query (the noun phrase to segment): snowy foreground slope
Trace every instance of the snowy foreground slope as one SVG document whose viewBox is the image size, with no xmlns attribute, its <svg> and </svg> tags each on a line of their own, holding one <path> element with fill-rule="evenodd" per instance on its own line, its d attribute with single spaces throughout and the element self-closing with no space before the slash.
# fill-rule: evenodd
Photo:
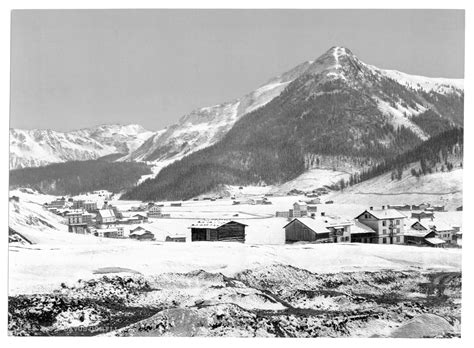
<svg viewBox="0 0 474 348">
<path fill-rule="evenodd" d="M 75 239 L 76 244 L 51 247 L 39 246 L 28 248 L 20 247 L 10 248 L 10 271 L 9 288 L 10 294 L 28 293 L 49 291 L 63 283 L 94 277 L 94 271 L 107 267 L 117 267 L 134 270 L 146 275 L 153 275 L 168 272 L 187 272 L 201 269 L 210 272 L 218 272 L 231 276 L 238 272 L 261 266 L 278 264 L 289 265 L 314 272 L 325 273 L 356 271 L 373 271 L 386 269 L 399 270 L 461 270 L 461 249 L 441 249 L 388 245 L 338 244 L 264 246 L 227 243 L 143 243 L 126 240 L 109 243 L 83 244 Z"/>
</svg>

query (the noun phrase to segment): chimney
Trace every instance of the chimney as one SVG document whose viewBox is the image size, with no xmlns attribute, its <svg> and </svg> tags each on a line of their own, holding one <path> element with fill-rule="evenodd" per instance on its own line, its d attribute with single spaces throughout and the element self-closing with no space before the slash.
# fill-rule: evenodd
<svg viewBox="0 0 474 348">
<path fill-rule="evenodd" d="M 385 208 L 385 205 L 382 205 L 382 210 L 386 209 Z"/>
<path fill-rule="evenodd" d="M 372 205 L 369 209 L 370 210 L 372 211 L 373 209 Z"/>
<path fill-rule="evenodd" d="M 325 212 L 321 212 L 321 216 L 325 216 Z"/>
</svg>

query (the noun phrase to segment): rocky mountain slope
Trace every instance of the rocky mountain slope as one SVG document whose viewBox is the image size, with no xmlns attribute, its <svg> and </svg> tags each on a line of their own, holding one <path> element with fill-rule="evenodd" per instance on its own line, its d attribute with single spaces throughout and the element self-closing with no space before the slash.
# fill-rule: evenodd
<svg viewBox="0 0 474 348">
<path fill-rule="evenodd" d="M 264 85 L 240 98 L 214 106 L 200 108 L 182 117 L 177 124 L 158 131 L 136 150 L 126 156 L 121 160 L 149 161 L 168 164 L 189 154 L 214 144 L 222 138 L 242 116 L 266 104 L 281 93 L 287 85 L 306 71 L 313 62 L 309 61 L 301 64 L 277 77 L 271 79 Z"/>
<path fill-rule="evenodd" d="M 52 130 L 35 129 L 31 130 L 15 129 L 10 129 L 10 169 L 41 166 L 54 163 L 89 160 L 116 153 L 126 154 L 137 149 L 153 133 L 138 125 L 103 125 L 95 127 L 67 132 L 60 132 Z"/>
<path fill-rule="evenodd" d="M 321 159 L 338 157 L 345 159 L 340 163 L 345 166 L 351 161 L 356 170 L 395 156 L 413 148 L 429 138 L 446 130 L 463 125 L 463 80 L 435 79 L 409 75 L 395 71 L 380 69 L 364 63 L 347 48 L 333 47 L 317 59 L 300 68 L 294 79 L 286 85 L 282 92 L 264 105 L 242 116 L 220 141 L 202 150 L 198 151 L 163 169 L 154 180 L 147 180 L 124 196 L 128 199 L 186 199 L 215 188 L 221 184 L 247 184 L 264 183 L 268 184 L 283 183 L 296 177 L 309 168 L 317 168 Z"/>
</svg>

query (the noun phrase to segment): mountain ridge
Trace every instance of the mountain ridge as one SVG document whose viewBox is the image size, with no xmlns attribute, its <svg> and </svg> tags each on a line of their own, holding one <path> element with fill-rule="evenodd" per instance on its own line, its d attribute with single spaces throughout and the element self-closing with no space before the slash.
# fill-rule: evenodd
<svg viewBox="0 0 474 348">
<path fill-rule="evenodd" d="M 91 160 L 116 153 L 128 153 L 139 147 L 153 133 L 139 125 L 133 124 L 122 125 L 116 123 L 63 132 L 47 129 L 10 129 L 10 169 L 15 169 L 27 167 L 36 167 L 56 163 L 81 160 Z"/>
<path fill-rule="evenodd" d="M 262 183 L 273 184 L 291 180 L 306 169 L 305 157 L 312 155 L 349 156 L 365 162 L 376 162 L 401 154 L 442 131 L 455 127 L 463 127 L 463 90 L 459 88 L 459 81 L 449 85 L 445 79 L 440 80 L 413 78 L 407 84 L 406 75 L 397 75 L 364 63 L 349 50 L 342 47 L 333 47 L 311 63 L 275 97 L 264 105 L 246 114 L 238 120 L 222 139 L 212 145 L 191 154 L 161 170 L 155 180 L 147 180 L 124 196 L 129 199 L 186 199 L 221 184 L 240 185 Z"/>
</svg>

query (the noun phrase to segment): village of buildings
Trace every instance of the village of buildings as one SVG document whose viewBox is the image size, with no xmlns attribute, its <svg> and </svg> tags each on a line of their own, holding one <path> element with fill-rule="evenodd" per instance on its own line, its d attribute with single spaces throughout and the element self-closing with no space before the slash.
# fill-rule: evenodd
<svg viewBox="0 0 474 348">
<path fill-rule="evenodd" d="M 460 224 L 450 223 L 441 218 L 446 212 L 445 206 L 427 203 L 368 206 L 360 209 L 355 213 L 339 214 L 336 203 L 330 199 L 322 200 L 326 193 L 318 190 L 298 196 L 286 195 L 286 210 L 275 211 L 272 201 L 279 199 L 271 194 L 250 197 L 204 197 L 182 202 L 135 202 L 127 205 L 118 200 L 111 199 L 113 194 L 106 191 L 95 191 L 88 197 L 63 197 L 44 203 L 43 208 L 62 217 L 70 233 L 90 235 L 103 238 L 132 239 L 138 241 L 186 242 L 211 241 L 225 241 L 245 243 L 251 243 L 247 237 L 247 230 L 257 223 L 259 228 L 265 220 L 272 220 L 270 233 L 279 235 L 277 244 L 304 243 L 365 243 L 411 245 L 430 247 L 457 248 L 462 246 L 462 230 Z M 195 209 L 194 214 L 188 215 L 179 212 L 188 212 L 197 206 L 212 206 L 211 210 L 200 215 L 199 209 Z M 239 208 L 239 210 L 226 209 L 219 215 L 219 202 L 227 207 Z M 257 206 L 265 207 L 266 214 L 251 214 L 258 211 Z M 172 226 L 173 219 L 178 219 L 180 223 Z M 462 206 L 455 209 L 460 213 Z"/>
</svg>

